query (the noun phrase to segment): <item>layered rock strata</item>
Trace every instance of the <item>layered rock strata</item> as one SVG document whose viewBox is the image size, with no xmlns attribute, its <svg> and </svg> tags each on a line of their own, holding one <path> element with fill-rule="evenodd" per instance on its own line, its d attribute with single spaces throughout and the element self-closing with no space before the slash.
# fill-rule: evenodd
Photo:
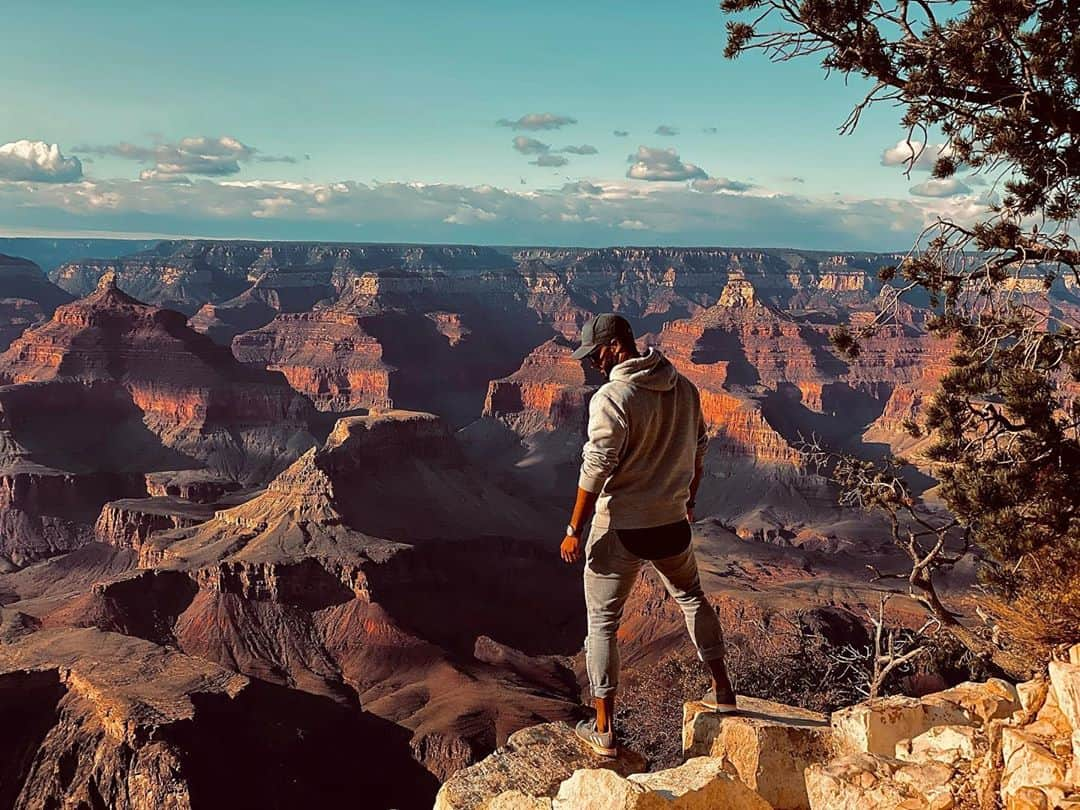
<svg viewBox="0 0 1080 810">
<path fill-rule="evenodd" d="M 341 711 L 295 691 L 265 685 L 211 663 L 131 637 L 89 629 L 62 628 L 31 631 L 0 647 L 0 710 L 7 721 L 0 732 L 0 805 L 22 809 L 65 806 L 110 807 L 119 810 L 253 805 L 284 808 L 297 805 L 315 784 L 324 801 L 339 805 L 359 793 L 380 804 L 391 801 L 415 804 L 428 790 L 423 772 L 398 753 L 404 742 L 377 719 Z M 366 750 L 368 769 L 349 768 L 346 750 Z"/>
<path fill-rule="evenodd" d="M 130 548 L 138 552 L 153 533 L 194 526 L 211 518 L 214 512 L 213 507 L 166 496 L 140 499 L 129 499 L 107 502 L 102 508 L 94 527 L 94 535 L 98 541 L 122 548 Z"/>
<path fill-rule="evenodd" d="M 575 601 L 570 588 L 550 587 L 550 575 L 559 563 L 520 539 L 552 519 L 519 503 L 480 470 L 469 466 L 446 424 L 430 414 L 391 411 L 340 419 L 324 445 L 303 455 L 261 492 L 238 506 L 217 509 L 212 518 L 191 528 L 155 530 L 122 522 L 111 535 L 137 548 L 140 566 L 159 572 L 185 572 L 198 588 L 169 626 L 180 649 L 271 681 L 287 683 L 340 702 L 360 699 L 376 714 L 411 729 L 410 750 L 432 772 L 442 776 L 487 752 L 518 723 L 537 712 L 556 720 L 569 715 L 576 686 L 571 672 L 560 662 L 534 663 L 513 644 L 533 650 L 550 628 L 529 630 L 514 619 L 515 611 L 490 612 L 491 598 L 510 605 L 543 598 L 562 616 Z M 114 623 L 118 602 L 114 597 L 109 608 Z M 417 493 L 423 493 L 423 509 L 416 508 Z"/>
<path fill-rule="evenodd" d="M 232 353 L 244 364 L 281 372 L 292 387 L 307 396 L 320 410 L 342 412 L 365 408 L 387 409 L 393 406 L 390 396 L 390 376 L 395 369 L 383 361 L 383 350 L 378 340 L 364 331 L 362 316 L 337 309 L 322 309 L 317 311 L 277 316 L 268 326 L 236 336 L 232 344 Z"/>
<path fill-rule="evenodd" d="M 563 338 L 554 338 L 537 347 L 527 356 L 519 369 L 509 376 L 490 383 L 484 405 L 482 416 L 500 420 L 521 435 L 566 429 L 578 436 L 583 435 L 587 419 L 587 403 L 595 387 L 587 384 L 585 372 L 581 362 L 570 357 L 575 346 Z"/>
<path fill-rule="evenodd" d="M 174 452 L 174 461 L 189 458 L 189 466 L 202 463 L 243 482 L 258 481 L 314 441 L 308 432 L 311 405 L 293 392 L 279 376 L 252 370 L 238 364 L 228 351 L 188 328 L 180 314 L 143 304 L 117 289 L 112 275 L 104 277 L 99 290 L 81 301 L 59 307 L 52 320 L 22 335 L 0 358 L 0 379 L 18 389 L 0 396 L 1 400 L 38 390 L 48 398 L 47 384 L 81 388 L 87 397 L 93 392 L 120 416 L 127 410 L 127 430 L 149 435 L 129 437 L 133 445 L 146 444 L 151 434 L 162 447 Z M 91 435 L 75 439 L 67 455 L 77 455 Z M 21 435 L 17 425 L 11 424 L 16 439 L 26 445 L 41 439 Z M 141 463 L 128 457 L 128 470 Z M 35 390 L 21 387 L 27 384 L 41 386 Z"/>
</svg>

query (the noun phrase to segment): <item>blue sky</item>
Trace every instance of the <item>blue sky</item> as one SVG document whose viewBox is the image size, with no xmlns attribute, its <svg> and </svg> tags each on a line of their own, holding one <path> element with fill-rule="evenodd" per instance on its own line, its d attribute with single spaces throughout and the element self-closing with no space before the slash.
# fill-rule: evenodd
<svg viewBox="0 0 1080 810">
<path fill-rule="evenodd" d="M 903 137 L 897 108 L 874 108 L 850 137 L 836 131 L 864 88 L 825 77 L 814 61 L 772 65 L 756 53 L 731 62 L 723 58 L 725 17 L 714 2 L 461 2 L 261 2 L 133 2 L 18 4 L 5 11 L 7 34 L 0 64 L 0 231 L 10 233 L 104 233 L 233 237 L 573 244 L 745 244 L 852 249 L 904 249 L 934 212 L 972 209 L 978 200 L 972 182 L 946 187 L 927 185 L 926 171 L 907 177 L 883 155 Z"/>
</svg>

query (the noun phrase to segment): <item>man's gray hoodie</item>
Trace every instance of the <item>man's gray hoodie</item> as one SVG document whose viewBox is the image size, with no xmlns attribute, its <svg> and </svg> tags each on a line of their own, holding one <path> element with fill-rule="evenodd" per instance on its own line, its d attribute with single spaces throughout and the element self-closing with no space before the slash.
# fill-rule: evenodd
<svg viewBox="0 0 1080 810">
<path fill-rule="evenodd" d="M 595 527 L 622 529 L 655 527 L 685 519 L 690 483 L 701 465 L 708 440 L 697 389 L 657 349 L 650 347 L 644 354 L 613 366 L 608 381 L 595 392 L 589 404 L 588 440 L 584 446 L 578 486 L 590 492 L 599 493 L 593 523 Z"/>
</svg>

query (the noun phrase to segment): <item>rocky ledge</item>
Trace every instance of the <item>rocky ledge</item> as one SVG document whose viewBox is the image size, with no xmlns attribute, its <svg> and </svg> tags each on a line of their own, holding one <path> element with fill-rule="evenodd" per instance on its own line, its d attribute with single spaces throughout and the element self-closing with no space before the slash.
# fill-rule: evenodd
<svg viewBox="0 0 1080 810">
<path fill-rule="evenodd" d="M 87 628 L 44 628 L 25 615 L 0 608 L 0 808 L 111 808 L 115 810 L 188 810 L 200 807 L 290 808 L 308 806 L 311 786 L 316 784 L 325 807 L 416 807 L 423 796 L 430 797 L 433 779 L 409 758 L 407 733 L 388 722 L 317 696 L 250 678 L 203 659 L 130 636 Z"/>
<path fill-rule="evenodd" d="M 739 696 L 739 715 L 719 715 L 694 701 L 684 706 L 683 749 L 686 761 L 677 767 L 650 773 L 640 772 L 638 755 L 622 750 L 616 760 L 596 760 L 576 739 L 570 726 L 549 723 L 512 734 L 508 745 L 449 779 L 438 793 L 435 810 L 547 810 L 746 808 L 750 810 L 878 810 L 1080 810 L 1080 645 L 1075 645 L 1066 660 L 1050 662 L 1047 674 L 1016 685 L 998 679 L 964 684 L 920 698 L 890 697 L 866 701 L 834 713 L 830 719 L 801 709 Z"/>
</svg>

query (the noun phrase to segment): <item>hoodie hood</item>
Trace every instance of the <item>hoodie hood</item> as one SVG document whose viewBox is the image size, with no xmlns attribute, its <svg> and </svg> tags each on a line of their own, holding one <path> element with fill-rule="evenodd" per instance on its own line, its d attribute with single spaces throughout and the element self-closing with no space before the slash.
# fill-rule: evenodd
<svg viewBox="0 0 1080 810">
<path fill-rule="evenodd" d="M 664 391 L 674 388 L 678 374 L 674 366 L 654 347 L 648 347 L 640 357 L 628 359 L 613 367 L 609 376 L 609 381 L 619 381 L 651 390 Z"/>
</svg>

